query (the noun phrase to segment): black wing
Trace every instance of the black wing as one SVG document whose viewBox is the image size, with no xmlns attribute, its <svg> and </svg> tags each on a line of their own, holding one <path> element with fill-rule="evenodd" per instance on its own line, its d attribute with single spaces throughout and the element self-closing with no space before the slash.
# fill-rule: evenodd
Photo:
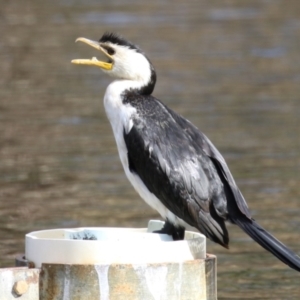
<svg viewBox="0 0 300 300">
<path fill-rule="evenodd" d="M 169 112 L 184 131 L 186 131 L 193 141 L 194 144 L 197 149 L 201 149 L 211 160 L 215 166 L 221 180 L 224 186 L 226 197 L 228 204 L 229 215 L 232 216 L 237 214 L 242 215 L 248 219 L 252 220 L 246 201 L 243 196 L 236 184 L 232 175 L 223 157 L 217 149 L 207 137 L 192 124 L 187 120 L 180 116 L 170 109 L 168 108 Z"/>
<path fill-rule="evenodd" d="M 199 134 L 195 139 L 197 129 L 187 121 L 170 110 L 152 96 L 129 103 L 137 108 L 137 114 L 133 121 L 133 126 L 128 133 L 124 132 L 124 137 L 128 152 L 128 159 L 130 171 L 138 174 L 149 190 L 171 211 L 190 225 L 195 227 L 209 238 L 227 248 L 228 242 L 228 234 L 224 222 L 227 217 L 227 206 L 224 188 L 214 162 L 208 155 L 202 145 L 210 149 L 210 144 Z"/>
</svg>

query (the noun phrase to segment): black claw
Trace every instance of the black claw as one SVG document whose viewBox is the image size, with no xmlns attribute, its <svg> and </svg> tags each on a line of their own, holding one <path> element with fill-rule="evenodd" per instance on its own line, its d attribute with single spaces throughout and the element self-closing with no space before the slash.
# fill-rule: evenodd
<svg viewBox="0 0 300 300">
<path fill-rule="evenodd" d="M 171 235 L 172 236 L 174 241 L 179 240 L 183 240 L 184 238 L 185 232 L 185 228 L 181 227 L 176 227 L 171 223 L 167 221 L 166 221 L 162 229 L 160 230 L 153 231 L 153 233 L 158 233 Z"/>
</svg>

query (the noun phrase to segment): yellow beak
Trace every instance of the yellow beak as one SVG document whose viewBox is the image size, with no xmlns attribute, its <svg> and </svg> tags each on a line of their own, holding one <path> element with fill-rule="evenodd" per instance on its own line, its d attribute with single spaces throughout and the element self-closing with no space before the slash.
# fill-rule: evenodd
<svg viewBox="0 0 300 300">
<path fill-rule="evenodd" d="M 71 61 L 71 63 L 76 64 L 92 65 L 97 66 L 105 70 L 111 70 L 113 66 L 113 63 L 109 62 L 100 61 L 95 57 L 91 58 L 93 59 L 75 59 Z M 98 42 L 94 41 L 85 38 L 79 37 L 81 38 L 77 38 L 75 42 L 77 42 L 79 41 L 87 44 L 101 51 L 104 55 L 108 57 L 110 61 L 113 61 L 113 59 L 101 46 Z"/>
</svg>

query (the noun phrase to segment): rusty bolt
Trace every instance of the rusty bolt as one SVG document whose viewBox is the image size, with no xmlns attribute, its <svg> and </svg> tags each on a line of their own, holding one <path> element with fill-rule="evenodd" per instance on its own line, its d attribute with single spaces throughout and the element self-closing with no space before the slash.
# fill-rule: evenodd
<svg viewBox="0 0 300 300">
<path fill-rule="evenodd" d="M 26 293 L 28 289 L 28 285 L 26 281 L 22 280 L 15 282 L 13 288 L 13 292 L 18 296 L 20 296 Z"/>
</svg>

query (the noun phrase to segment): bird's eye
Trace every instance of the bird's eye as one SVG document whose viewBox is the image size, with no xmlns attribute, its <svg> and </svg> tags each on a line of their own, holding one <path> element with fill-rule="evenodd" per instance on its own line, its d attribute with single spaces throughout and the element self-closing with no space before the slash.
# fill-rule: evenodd
<svg viewBox="0 0 300 300">
<path fill-rule="evenodd" d="M 115 54 L 115 50 L 111 48 L 108 48 L 107 51 L 108 54 L 111 55 Z"/>
</svg>

